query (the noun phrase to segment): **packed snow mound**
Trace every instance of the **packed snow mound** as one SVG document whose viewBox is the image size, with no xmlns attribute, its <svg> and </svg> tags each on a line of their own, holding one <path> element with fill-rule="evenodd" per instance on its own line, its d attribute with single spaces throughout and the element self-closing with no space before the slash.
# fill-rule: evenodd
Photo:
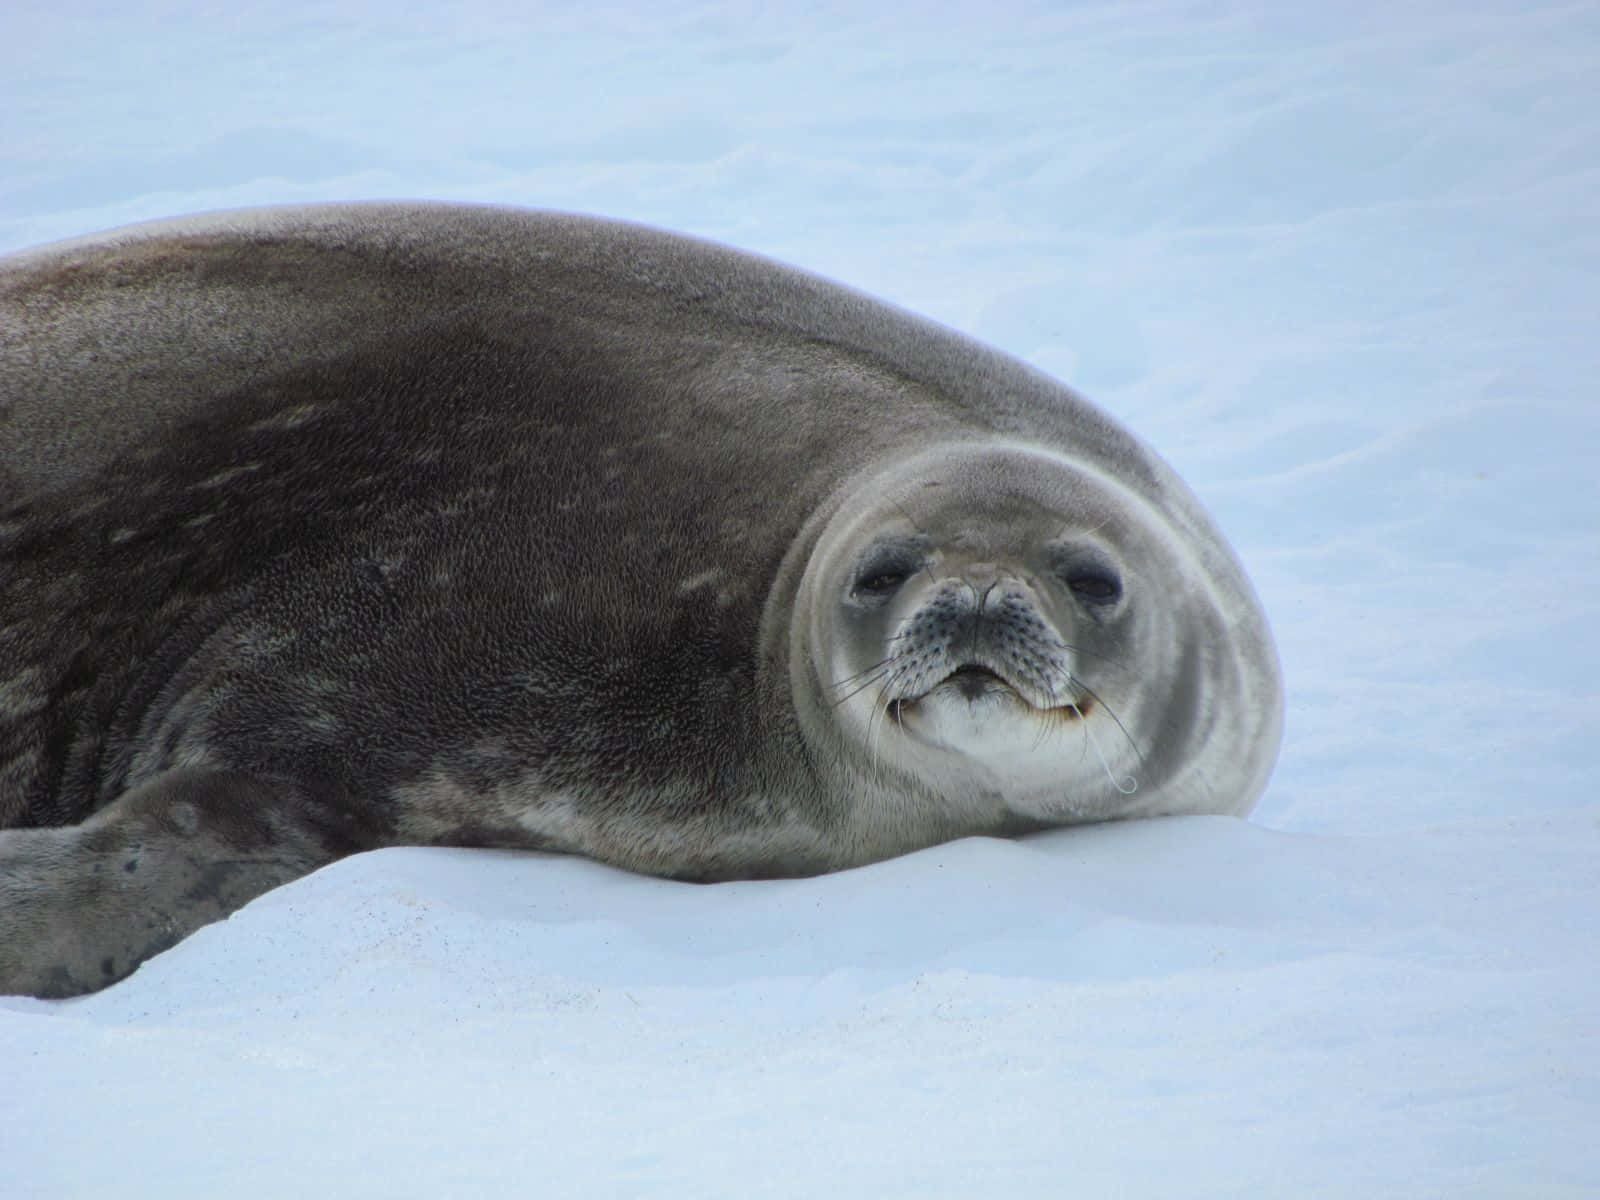
<svg viewBox="0 0 1600 1200">
<path fill-rule="evenodd" d="M 0 1008 L 0 1060 L 13 1064 L 9 1164 L 46 1194 L 91 1195 L 117 1187 L 130 1160 L 148 1164 L 164 1195 L 278 1194 L 315 1169 L 355 1196 L 508 1191 L 524 1169 L 545 1189 L 652 1194 L 749 1195 L 754 1178 L 781 1194 L 966 1194 L 977 1177 L 1023 1194 L 1054 1195 L 1064 1176 L 1090 1191 L 1158 1195 L 1180 1178 L 1189 1194 L 1404 1194 L 1403 1180 L 1469 1178 L 1513 1194 L 1532 1161 L 1570 1160 L 1579 1129 L 1550 1120 L 1584 1085 L 1584 1064 L 1559 1050 L 1583 1045 L 1600 998 L 1589 956 L 1593 934 L 1568 916 L 1600 901 L 1586 822 L 1459 829 L 1429 837 L 1347 838 L 1276 833 L 1230 818 L 1179 818 L 1051 833 L 1022 841 L 968 840 L 836 875 L 794 881 L 692 885 L 632 876 L 584 860 L 513 852 L 400 849 L 356 856 L 270 894 L 146 964 L 120 986 L 64 1004 L 13 999 Z M 1469 1145 L 1461 1135 L 1492 1111 L 1497 1136 Z M 1341 1158 L 1337 1189 L 1323 1175 L 1327 1155 Z"/>
</svg>

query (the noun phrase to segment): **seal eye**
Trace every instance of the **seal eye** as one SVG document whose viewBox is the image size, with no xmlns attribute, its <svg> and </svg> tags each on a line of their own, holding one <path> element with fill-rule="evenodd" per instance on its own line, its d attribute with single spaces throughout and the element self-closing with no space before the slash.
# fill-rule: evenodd
<svg viewBox="0 0 1600 1200">
<path fill-rule="evenodd" d="M 897 592 L 907 580 L 927 565 L 929 558 L 928 548 L 922 541 L 896 538 L 874 545 L 858 562 L 853 573 L 849 594 L 853 599 L 867 603 L 886 600 Z"/>
<path fill-rule="evenodd" d="M 887 596 L 898 590 L 909 575 L 906 571 L 891 568 L 869 572 L 856 580 L 853 589 L 854 593 L 878 596 Z"/>
<path fill-rule="evenodd" d="M 1088 601 L 1098 604 L 1110 603 L 1119 597 L 1122 589 L 1119 582 L 1114 576 L 1097 572 L 1079 572 L 1068 577 L 1066 582 L 1069 588 L 1077 595 Z"/>
</svg>

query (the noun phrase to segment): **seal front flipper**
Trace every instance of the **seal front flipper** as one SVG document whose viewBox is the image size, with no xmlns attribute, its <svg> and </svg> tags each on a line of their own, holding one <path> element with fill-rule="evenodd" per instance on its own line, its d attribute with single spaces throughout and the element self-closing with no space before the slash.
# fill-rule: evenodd
<svg viewBox="0 0 1600 1200">
<path fill-rule="evenodd" d="M 180 767 L 133 789 L 77 826 L 0 831 L 0 994 L 21 993 L 56 998 L 97 990 L 131 973 L 143 961 L 270 889 L 333 861 L 352 847 L 337 849 L 282 786 L 223 771 Z"/>
</svg>

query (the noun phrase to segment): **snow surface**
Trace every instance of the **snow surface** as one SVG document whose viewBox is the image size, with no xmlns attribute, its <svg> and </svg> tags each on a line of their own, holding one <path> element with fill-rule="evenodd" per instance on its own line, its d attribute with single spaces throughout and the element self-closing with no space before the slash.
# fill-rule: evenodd
<svg viewBox="0 0 1600 1200">
<path fill-rule="evenodd" d="M 1234 539 L 1276 624 L 1290 691 L 1284 758 L 1253 820 L 1185 819 L 951 845 L 820 880 L 692 887 L 541 855 L 403 849 L 357 857 L 265 897 L 98 995 L 72 1002 L 0 1001 L 0 1196 L 1063 1196 L 1591 1197 L 1600 1194 L 1600 396 L 1600 6 L 1569 2 L 867 5 L 378 4 L 211 6 L 8 1 L 0 13 L 0 250 L 179 212 L 256 203 L 387 197 L 449 198 L 595 211 L 705 235 L 810 267 L 974 333 L 1063 377 L 1108 407 L 1176 464 Z"/>
</svg>

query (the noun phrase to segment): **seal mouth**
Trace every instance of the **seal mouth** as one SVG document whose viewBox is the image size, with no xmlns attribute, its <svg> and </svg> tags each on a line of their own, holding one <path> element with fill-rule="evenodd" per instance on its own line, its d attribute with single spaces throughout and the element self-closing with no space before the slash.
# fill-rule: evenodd
<svg viewBox="0 0 1600 1200">
<path fill-rule="evenodd" d="M 1038 705 L 1001 674 L 981 664 L 967 663 L 957 668 L 919 695 L 891 700 L 886 707 L 887 714 L 898 721 L 905 713 L 913 712 L 921 702 L 941 689 L 952 687 L 970 703 L 988 696 L 1005 695 L 1040 716 L 1069 721 L 1081 720 L 1087 716 L 1093 705 L 1088 697 L 1072 697 L 1058 705 Z"/>
<path fill-rule="evenodd" d="M 967 700 L 974 700 L 1000 691 L 1019 695 L 1006 679 L 988 667 L 976 664 L 966 664 L 959 667 L 934 686 L 937 687 L 954 686 Z"/>
</svg>

